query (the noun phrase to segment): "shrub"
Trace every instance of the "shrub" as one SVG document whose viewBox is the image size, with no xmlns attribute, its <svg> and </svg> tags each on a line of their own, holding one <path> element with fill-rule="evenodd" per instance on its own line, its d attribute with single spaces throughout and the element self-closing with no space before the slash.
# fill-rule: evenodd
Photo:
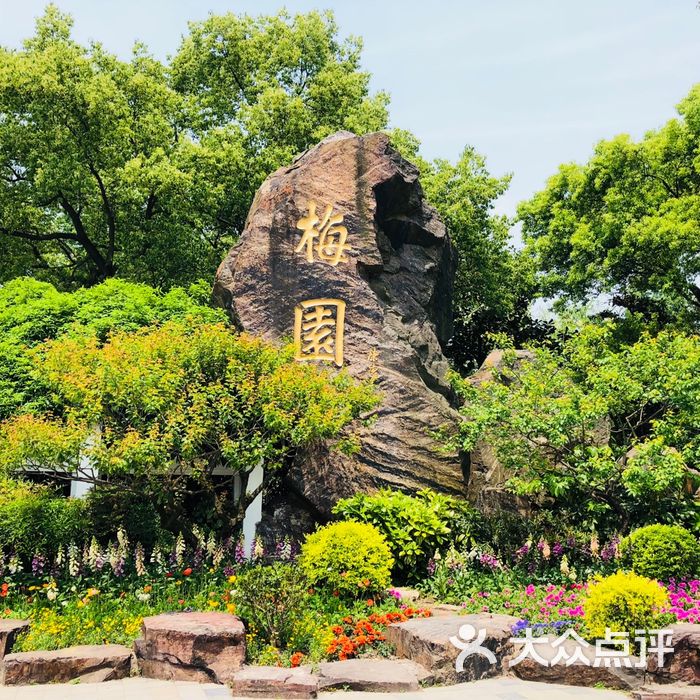
<svg viewBox="0 0 700 700">
<path fill-rule="evenodd" d="M 684 528 L 679 526 L 657 524 L 640 528 L 634 531 L 621 542 L 623 556 L 637 574 L 666 582 L 672 579 L 694 578 L 700 568 L 700 547 L 694 535 Z"/>
<path fill-rule="evenodd" d="M 0 480 L 0 549 L 13 552 L 29 560 L 37 550 L 53 556 L 59 548 L 73 542 L 79 543 L 89 538 L 90 524 L 85 503 L 82 499 L 59 497 L 49 488 L 11 480 Z"/>
<path fill-rule="evenodd" d="M 102 542 L 115 539 L 119 529 L 123 530 L 131 541 L 139 542 L 150 550 L 162 536 L 159 516 L 156 508 L 154 495 L 148 493 L 145 487 L 143 495 L 136 495 L 131 491 L 112 484 L 97 487 L 89 492 L 86 501 L 95 537 Z"/>
<path fill-rule="evenodd" d="M 338 522 L 327 525 L 308 535 L 301 551 L 300 565 L 311 583 L 353 597 L 357 597 L 363 594 L 381 592 L 389 586 L 393 559 L 385 538 L 373 525 L 367 523 L 349 522 Z"/>
<path fill-rule="evenodd" d="M 272 645 L 277 648 L 286 648 L 292 640 L 295 631 L 305 614 L 308 595 L 308 584 L 302 571 L 294 564 L 274 563 L 269 565 L 251 567 L 240 574 L 234 584 L 236 591 L 235 597 L 238 604 L 238 613 L 246 623 L 246 628 L 256 637 L 255 642 Z"/>
<path fill-rule="evenodd" d="M 659 610 L 669 603 L 667 591 L 656 581 L 630 572 L 619 571 L 605 578 L 599 577 L 590 583 L 588 594 L 584 604 L 584 619 L 590 636 L 594 638 L 603 638 L 607 627 L 616 632 L 627 632 L 632 640 L 636 637 L 635 631 L 653 629 L 663 626 L 665 619 Z"/>
<path fill-rule="evenodd" d="M 445 549 L 456 540 L 468 538 L 469 532 L 462 530 L 457 535 L 452 526 L 459 516 L 464 522 L 464 512 L 472 510 L 469 505 L 456 499 L 426 489 L 413 496 L 397 491 L 385 489 L 371 495 L 360 493 L 351 498 L 340 500 L 332 511 L 347 520 L 373 524 L 385 536 L 394 558 L 399 578 L 406 580 L 420 578 L 430 557 L 438 550 Z"/>
</svg>

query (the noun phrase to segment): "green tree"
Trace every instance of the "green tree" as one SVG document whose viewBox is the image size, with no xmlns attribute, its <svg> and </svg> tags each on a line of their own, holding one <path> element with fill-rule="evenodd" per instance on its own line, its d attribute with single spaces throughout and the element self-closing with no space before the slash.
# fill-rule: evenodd
<svg viewBox="0 0 700 700">
<path fill-rule="evenodd" d="M 207 499 L 212 505 L 210 523 L 231 534 L 242 522 L 246 507 L 265 487 L 247 493 L 248 475 L 261 462 L 269 475 L 285 466 L 287 457 L 297 448 L 316 440 L 337 438 L 344 427 L 375 402 L 370 383 L 355 384 L 346 374 L 333 376 L 311 365 L 294 362 L 292 347 L 281 351 L 260 339 L 235 335 L 226 324 L 193 325 L 172 321 L 159 327 L 114 334 L 103 344 L 94 336 L 66 336 L 37 346 L 32 359 L 60 410 L 18 414 L 0 424 L 0 474 L 14 474 L 26 469 L 49 468 L 66 478 L 88 481 L 98 486 L 118 484 L 126 492 L 151 495 L 166 528 L 185 530 L 190 519 L 185 504 L 188 498 Z M 236 475 L 240 480 L 242 496 L 237 499 L 234 484 Z M 342 439 L 339 445 L 351 446 L 349 441 Z"/>
<path fill-rule="evenodd" d="M 553 510 L 572 523 L 615 531 L 653 522 L 684 522 L 698 526 L 699 504 L 694 494 L 699 484 L 700 444 L 700 337 L 665 330 L 656 336 L 644 335 L 633 345 L 618 345 L 613 322 L 602 324 L 590 324 L 564 343 L 561 352 L 543 348 L 537 349 L 532 360 L 504 367 L 492 380 L 473 385 L 466 381 L 458 382 L 466 403 L 462 410 L 467 421 L 461 427 L 460 446 L 470 451 L 480 439 L 492 445 L 500 462 L 511 474 L 509 489 Z"/>
<path fill-rule="evenodd" d="M 164 293 L 147 286 L 115 279 L 71 293 L 58 291 L 52 284 L 28 278 L 17 278 L 0 287 L 0 421 L 16 412 L 48 409 L 52 405 L 52 396 L 45 385 L 43 375 L 35 370 L 30 349 L 44 341 L 66 335 L 95 337 L 103 343 L 114 330 L 133 331 L 146 326 L 156 326 L 171 320 L 180 320 L 194 326 L 225 321 L 224 311 L 209 307 L 210 286 L 201 283 L 186 289 L 176 287 Z"/>
<path fill-rule="evenodd" d="M 535 294 L 534 270 L 529 259 L 514 248 L 510 233 L 511 220 L 494 212 L 494 202 L 507 190 L 511 176 L 494 177 L 487 170 L 485 158 L 470 146 L 466 146 L 455 164 L 443 158 L 428 162 L 419 155 L 419 141 L 409 132 L 397 129 L 392 132 L 392 141 L 402 154 L 418 167 L 426 198 L 437 210 L 450 233 L 458 255 L 454 297 L 455 333 L 448 351 L 458 367 L 472 368 L 479 365 L 493 345 L 492 334 L 507 334 L 518 345 L 528 341 L 542 338 L 551 330 L 548 325 L 534 321 L 528 311 Z"/>
<path fill-rule="evenodd" d="M 51 5 L 37 23 L 36 34 L 18 51 L 0 49 L 0 263 L 2 279 L 28 273 L 64 286 L 90 285 L 115 275 L 166 287 L 208 276 L 240 232 L 254 192 L 266 175 L 320 138 L 342 127 L 368 132 L 386 124 L 386 95 L 368 95 L 368 74 L 359 71 L 359 42 L 339 40 L 332 16 L 315 14 L 250 19 L 228 15 L 193 24 L 170 68 L 153 59 L 142 45 L 135 46 L 131 61 L 120 61 L 96 42 L 85 48 L 70 38 L 72 20 Z M 232 91 L 231 80 L 241 81 L 241 92 Z"/>
<path fill-rule="evenodd" d="M 566 164 L 549 180 L 545 189 L 519 207 L 528 254 L 532 256 L 539 270 L 543 293 L 548 296 L 558 295 L 560 304 L 590 302 L 603 293 L 609 294 L 614 305 L 656 327 L 667 325 L 696 329 L 700 323 L 700 91 L 698 84 L 678 106 L 680 118 L 671 120 L 659 130 L 650 132 L 636 143 L 627 134 L 599 143 L 592 158 L 584 165 Z"/>
</svg>

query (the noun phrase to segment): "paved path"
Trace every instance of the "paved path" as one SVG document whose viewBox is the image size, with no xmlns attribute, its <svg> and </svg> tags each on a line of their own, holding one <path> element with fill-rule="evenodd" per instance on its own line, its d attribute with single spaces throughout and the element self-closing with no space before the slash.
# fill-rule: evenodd
<svg viewBox="0 0 700 700">
<path fill-rule="evenodd" d="M 499 678 L 445 687 L 428 688 L 419 692 L 403 693 L 328 692 L 319 694 L 319 700 L 623 700 L 627 695 L 616 691 L 527 682 L 509 678 Z M 96 684 L 67 684 L 0 688 L 0 700 L 222 700 L 231 698 L 230 691 L 222 685 L 159 681 L 140 678 L 130 678 L 125 680 Z"/>
</svg>

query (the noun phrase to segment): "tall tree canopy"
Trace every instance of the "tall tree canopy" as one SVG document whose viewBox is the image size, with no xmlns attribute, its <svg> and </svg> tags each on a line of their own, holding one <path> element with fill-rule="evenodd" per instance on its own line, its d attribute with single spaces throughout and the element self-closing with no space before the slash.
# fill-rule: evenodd
<svg viewBox="0 0 700 700">
<path fill-rule="evenodd" d="M 603 292 L 610 294 L 614 305 L 658 327 L 668 324 L 697 329 L 700 325 L 700 88 L 698 84 L 678 107 L 680 118 L 671 120 L 659 130 L 650 132 L 637 143 L 626 134 L 598 144 L 590 161 L 584 165 L 566 164 L 549 180 L 545 189 L 520 206 L 519 214 L 523 224 L 523 236 L 540 272 L 543 291 L 547 296 L 560 295 L 561 303 L 590 301 Z"/>
<path fill-rule="evenodd" d="M 162 65 L 137 44 L 130 62 L 120 61 L 97 43 L 82 47 L 71 38 L 71 19 L 50 5 L 21 51 L 0 50 L 0 276 L 4 279 L 28 273 L 65 285 L 91 284 L 116 275 L 166 287 L 210 274 L 241 229 L 255 189 L 271 171 L 320 138 L 342 127 L 361 132 L 382 128 L 387 121 L 386 95 L 369 96 L 367 74 L 359 70 L 359 41 L 340 41 L 332 16 L 315 13 L 254 19 L 228 15 L 192 25 L 170 67 Z"/>
</svg>

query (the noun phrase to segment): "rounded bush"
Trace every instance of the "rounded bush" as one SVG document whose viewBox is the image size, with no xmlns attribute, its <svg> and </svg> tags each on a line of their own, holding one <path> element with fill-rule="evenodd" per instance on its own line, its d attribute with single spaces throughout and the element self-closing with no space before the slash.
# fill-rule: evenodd
<svg viewBox="0 0 700 700">
<path fill-rule="evenodd" d="M 347 596 L 356 597 L 383 591 L 391 584 L 390 574 L 393 563 L 393 559 L 384 536 L 371 524 L 355 522 L 338 522 L 327 525 L 308 535 L 303 545 L 299 562 L 310 583 Z"/>
<path fill-rule="evenodd" d="M 594 638 L 604 638 L 607 627 L 616 632 L 627 632 L 633 640 L 636 630 L 654 629 L 663 626 L 663 617 L 660 611 L 669 601 L 667 592 L 657 581 L 629 572 L 619 571 L 605 578 L 599 577 L 590 584 L 584 606 L 584 619 L 590 636 Z"/>
<path fill-rule="evenodd" d="M 657 524 L 640 528 L 631 533 L 621 544 L 623 557 L 637 574 L 666 582 L 672 579 L 694 578 L 700 569 L 700 547 L 695 536 L 683 527 Z"/>
</svg>

